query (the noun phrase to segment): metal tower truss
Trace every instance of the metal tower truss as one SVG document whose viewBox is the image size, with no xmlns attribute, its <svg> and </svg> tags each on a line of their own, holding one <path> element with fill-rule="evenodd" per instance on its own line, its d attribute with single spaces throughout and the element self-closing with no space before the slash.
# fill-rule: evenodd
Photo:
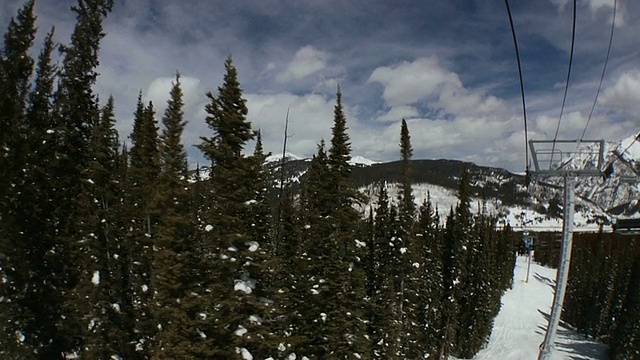
<svg viewBox="0 0 640 360">
<path fill-rule="evenodd" d="M 569 175 L 578 176 L 600 176 L 602 171 L 603 158 L 604 140 L 530 140 L 529 143 L 535 169 L 534 175 L 564 177 Z"/>
<path fill-rule="evenodd" d="M 563 232 L 561 250 L 561 255 L 558 268 L 555 293 L 548 326 L 544 341 L 540 347 L 538 360 L 548 360 L 551 356 L 564 301 L 571 258 L 574 210 L 575 204 L 575 181 L 576 177 L 602 176 L 604 140 L 568 140 L 542 141 L 530 140 L 529 144 L 535 169 L 532 177 L 562 177 L 564 181 Z"/>
</svg>

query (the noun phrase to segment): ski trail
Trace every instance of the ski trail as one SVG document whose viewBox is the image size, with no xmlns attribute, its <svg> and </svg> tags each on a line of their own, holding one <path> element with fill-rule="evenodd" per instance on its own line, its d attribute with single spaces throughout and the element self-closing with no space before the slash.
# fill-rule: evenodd
<svg viewBox="0 0 640 360">
<path fill-rule="evenodd" d="M 475 360 L 533 360 L 537 359 L 539 345 L 543 342 L 553 297 L 553 291 L 555 286 L 556 270 L 543 267 L 532 262 L 529 281 L 525 283 L 527 264 L 527 257 L 518 257 L 514 271 L 514 287 L 503 294 L 501 310 L 495 319 L 493 330 L 487 346 L 476 355 Z M 606 346 L 586 339 L 567 327 L 560 325 L 556 339 L 556 350 L 552 356 L 552 360 L 569 359 L 607 359 L 606 352 Z"/>
</svg>

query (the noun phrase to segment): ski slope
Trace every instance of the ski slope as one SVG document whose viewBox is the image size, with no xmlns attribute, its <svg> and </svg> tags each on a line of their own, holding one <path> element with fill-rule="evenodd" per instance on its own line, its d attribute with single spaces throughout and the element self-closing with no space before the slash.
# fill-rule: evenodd
<svg viewBox="0 0 640 360">
<path fill-rule="evenodd" d="M 543 342 L 553 298 L 553 291 L 555 286 L 556 270 L 531 263 L 529 281 L 525 282 L 527 267 L 527 257 L 520 256 L 517 260 L 514 272 L 514 286 L 503 295 L 501 309 L 495 320 L 494 326 L 489 342 L 485 348 L 478 353 L 474 359 L 479 360 L 522 360 L 537 359 L 539 345 Z M 561 323 L 558 332 L 555 343 L 556 348 L 552 356 L 553 360 L 568 359 L 607 359 L 606 352 L 606 346 L 587 339 Z"/>
</svg>

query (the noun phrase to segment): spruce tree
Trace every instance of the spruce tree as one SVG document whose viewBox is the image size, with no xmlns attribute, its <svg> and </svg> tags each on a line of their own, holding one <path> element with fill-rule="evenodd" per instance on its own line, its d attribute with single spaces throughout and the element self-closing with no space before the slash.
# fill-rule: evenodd
<svg viewBox="0 0 640 360">
<path fill-rule="evenodd" d="M 467 265 L 470 249 L 469 239 L 472 225 L 472 219 L 470 207 L 469 175 L 466 167 L 461 174 L 458 193 L 458 203 L 454 213 L 452 209 L 447 222 L 447 229 L 445 233 L 445 242 L 443 256 L 445 297 L 443 306 L 445 319 L 445 354 L 451 353 L 456 354 L 458 342 L 458 332 L 460 328 L 460 319 L 461 303 L 465 295 L 465 289 L 468 273 Z"/>
<path fill-rule="evenodd" d="M 416 225 L 416 241 L 419 245 L 419 254 L 423 260 L 419 280 L 420 291 L 417 302 L 420 310 L 417 321 L 420 332 L 420 336 L 418 340 L 422 345 L 424 356 L 431 358 L 437 357 L 443 342 L 443 322 L 442 309 L 443 287 L 442 238 L 437 210 L 433 208 L 429 192 L 419 211 L 419 219 Z"/>
<path fill-rule="evenodd" d="M 299 238 L 298 253 L 294 261 L 295 273 L 291 274 L 293 281 L 290 291 L 290 296 L 295 314 L 291 319 L 292 323 L 291 327 L 295 338 L 287 343 L 292 343 L 292 351 L 300 356 L 327 356 L 329 349 L 326 326 L 326 305 L 331 295 L 326 277 L 329 252 L 331 244 L 328 240 L 332 230 L 331 225 L 325 220 L 331 215 L 331 192 L 326 181 L 328 174 L 327 158 L 324 141 L 320 142 L 306 175 L 306 179 L 301 190 L 300 201 Z"/>
<path fill-rule="evenodd" d="M 88 234 L 84 219 L 85 211 L 81 197 L 86 176 L 91 129 L 98 115 L 97 100 L 93 95 L 91 89 L 96 77 L 94 69 L 97 65 L 97 53 L 101 37 L 102 19 L 111 8 L 110 2 L 81 2 L 71 9 L 78 15 L 70 46 L 64 47 L 64 58 L 55 100 L 55 111 L 49 112 L 50 87 L 54 76 L 50 61 L 52 45 L 51 36 L 48 36 L 40 59 L 36 85 L 39 90 L 31 95 L 32 104 L 27 113 L 28 121 L 21 123 L 22 135 L 14 134 L 13 140 L 22 140 L 25 154 L 30 150 L 39 151 L 43 158 L 38 160 L 33 156 L 21 159 L 21 163 L 30 165 L 20 187 L 25 190 L 21 195 L 30 199 L 24 203 L 24 209 L 35 208 L 41 214 L 46 214 L 43 218 L 29 223 L 31 240 L 23 244 L 30 254 L 30 261 L 26 263 L 29 282 L 39 284 L 36 291 L 26 288 L 32 295 L 24 298 L 23 308 L 29 312 L 23 325 L 29 346 L 38 352 L 38 357 L 47 358 L 77 352 L 81 341 L 76 330 L 83 316 L 83 306 L 69 296 L 81 281 L 91 281 L 86 278 L 81 278 L 83 253 L 77 247 Z M 29 79 L 25 78 L 20 82 L 17 78 L 11 81 L 26 95 Z M 15 71 L 5 72 L 7 64 L 3 62 L 2 78 Z M 41 145 L 27 139 L 27 133 L 34 140 L 42 140 Z M 28 41 L 21 39 L 20 46 L 28 45 Z M 33 2 L 28 2 L 26 8 L 33 9 Z M 35 219 L 33 214 L 20 221 Z M 24 104 L 20 113 L 24 116 Z"/>
<path fill-rule="evenodd" d="M 484 213 L 480 213 L 476 216 L 469 238 L 469 254 L 466 260 L 466 268 L 467 274 L 464 284 L 464 294 L 459 301 L 460 306 L 459 323 L 457 338 L 460 339 L 456 347 L 456 352 L 466 358 L 471 357 L 484 346 L 488 339 L 492 328 L 493 318 L 499 309 L 499 299 L 502 292 L 494 280 L 497 274 L 491 270 L 491 258 L 496 256 L 491 251 L 490 245 L 493 235 L 493 221 Z"/>
<path fill-rule="evenodd" d="M 326 179 L 332 190 L 332 212 L 329 217 L 333 230 L 329 238 L 331 246 L 329 269 L 339 276 L 328 279 L 331 286 L 335 286 L 332 292 L 335 296 L 333 303 L 334 308 L 327 314 L 329 325 L 330 339 L 332 350 L 328 353 L 339 358 L 346 358 L 366 354 L 368 345 L 365 340 L 366 328 L 364 324 L 367 317 L 366 311 L 365 294 L 365 278 L 363 265 L 361 260 L 364 256 L 364 250 L 358 245 L 363 240 L 356 234 L 357 226 L 360 216 L 353 206 L 360 201 L 360 195 L 350 179 L 351 166 L 349 162 L 351 149 L 342 102 L 342 95 L 338 87 L 334 109 L 334 125 L 332 129 L 331 145 L 328 152 L 328 164 L 330 178 Z"/>
<path fill-rule="evenodd" d="M 123 309 L 131 321 L 131 345 L 127 352 L 144 358 L 149 356 L 151 340 L 158 329 L 151 316 L 151 305 L 153 289 L 151 289 L 152 253 L 155 240 L 157 219 L 153 206 L 153 197 L 160 172 L 160 158 L 157 122 L 155 118 L 155 112 L 152 102 L 144 106 L 140 93 L 134 115 L 133 131 L 131 135 L 132 146 L 128 153 L 130 158 L 127 173 L 126 192 L 124 200 L 124 213 L 128 221 L 126 226 L 124 260 L 128 269 L 127 275 L 129 295 Z"/>
<path fill-rule="evenodd" d="M 30 309 L 25 306 L 33 288 L 30 284 L 37 283 L 29 275 L 29 270 L 33 257 L 29 255 L 33 240 L 23 234 L 28 228 L 23 209 L 37 207 L 36 202 L 23 195 L 22 190 L 27 188 L 23 172 L 32 170 L 25 160 L 28 154 L 26 120 L 28 94 L 34 62 L 28 52 L 32 46 L 35 33 L 35 17 L 33 13 L 34 1 L 29 1 L 18 12 L 17 16 L 11 19 L 4 39 L 4 45 L 0 50 L 0 184 L 0 229 L 0 288 L 2 308 L 0 312 L 0 326 L 4 330 L 0 336 L 0 355 L 9 358 L 18 358 L 27 356 L 37 345 L 31 334 L 32 327 L 35 321 Z M 27 199 L 29 203 L 21 203 Z"/>
<path fill-rule="evenodd" d="M 173 84 L 162 121 L 164 128 L 159 139 L 160 174 L 152 197 L 151 212 L 155 214 L 156 224 L 151 254 L 152 258 L 151 271 L 151 287 L 153 291 L 151 310 L 153 321 L 158 330 L 151 346 L 152 359 L 183 359 L 194 358 L 202 338 L 198 331 L 195 315 L 203 306 L 199 296 L 194 295 L 194 291 L 197 286 L 198 270 L 197 250 L 189 214 L 190 197 L 188 192 L 186 152 L 181 142 L 181 137 L 185 126 L 181 85 L 178 73 Z"/>
<path fill-rule="evenodd" d="M 441 302 L 442 306 L 442 329 L 443 336 L 441 346 L 439 353 L 440 358 L 447 358 L 455 344 L 455 335 L 457 328 L 456 318 L 458 314 L 459 306 L 457 302 L 459 298 L 459 288 L 461 267 L 460 258 L 460 250 L 459 245 L 454 233 L 453 228 L 456 226 L 453 208 L 451 208 L 445 222 L 445 228 L 443 232 L 443 250 L 442 255 L 443 273 L 443 294 Z"/>
<path fill-rule="evenodd" d="M 211 274 L 203 283 L 209 303 L 207 307 L 207 320 L 201 322 L 203 334 L 209 338 L 210 346 L 202 349 L 201 357 L 239 358 L 243 352 L 255 353 L 261 357 L 268 357 L 262 346 L 263 339 L 269 337 L 268 323 L 263 322 L 270 306 L 260 299 L 269 298 L 263 274 L 264 266 L 258 259 L 258 255 L 267 248 L 264 244 L 255 244 L 251 236 L 251 214 L 256 194 L 254 180 L 258 175 L 253 159 L 244 157 L 242 153 L 247 142 L 256 136 L 246 118 L 247 109 L 238 80 L 237 71 L 230 57 L 225 62 L 225 73 L 223 85 L 219 87 L 217 96 L 207 93 L 210 102 L 205 109 L 207 113 L 206 122 L 215 134 L 211 137 L 203 137 L 199 148 L 211 162 L 211 207 L 208 214 L 203 214 L 205 221 L 205 254 Z"/>
<path fill-rule="evenodd" d="M 393 246 L 395 215 L 389 200 L 385 183 L 379 186 L 373 230 L 373 242 L 368 249 L 371 254 L 371 274 L 368 280 L 373 283 L 372 295 L 370 300 L 371 314 L 370 318 L 371 338 L 371 348 L 372 358 L 390 359 L 399 358 L 399 345 L 398 340 L 401 336 L 401 325 L 396 300 L 397 296 L 394 285 L 395 252 Z"/>
<path fill-rule="evenodd" d="M 413 153 L 407 122 L 403 119 L 401 124 L 400 143 L 400 150 L 402 166 L 402 177 L 398 197 L 398 231 L 396 239 L 397 272 L 396 285 L 397 297 L 396 301 L 399 308 L 400 318 L 398 319 L 402 324 L 403 347 L 400 354 L 407 358 L 418 358 L 422 356 L 422 344 L 419 340 L 421 330 L 417 328 L 417 321 L 419 314 L 418 303 L 420 288 L 419 280 L 421 269 L 424 265 L 423 260 L 419 253 L 419 244 L 415 242 L 414 236 L 415 208 L 415 199 L 412 193 L 412 179 L 411 158 Z"/>
<path fill-rule="evenodd" d="M 32 47 L 36 31 L 35 24 L 36 18 L 34 14 L 34 0 L 30 0 L 19 10 L 17 16 L 11 19 L 6 33 L 4 37 L 4 45 L 0 54 L 0 182 L 4 184 L 12 184 L 17 180 L 24 153 L 22 146 L 26 135 L 24 132 L 26 107 L 34 61 L 29 55 L 29 51 Z M 3 186 L 0 190 L 0 215 L 8 210 L 2 209 L 11 206 L 11 201 L 4 196 L 11 196 L 3 193 L 10 190 L 13 186 Z"/>
<path fill-rule="evenodd" d="M 299 269 L 300 273 L 297 290 L 301 294 L 299 310 L 300 318 L 298 334 L 305 340 L 295 352 L 304 355 L 313 355 L 318 357 L 347 358 L 369 353 L 365 322 L 368 317 L 368 306 L 364 300 L 366 295 L 364 265 L 366 250 L 362 248 L 363 240 L 357 233 L 360 216 L 353 206 L 359 200 L 359 196 L 349 177 L 351 169 L 349 136 L 346 132 L 346 119 L 342 107 L 341 94 L 338 90 L 334 116 L 331 144 L 327 155 L 324 151 L 324 143 L 321 144 L 308 172 L 307 181 L 301 195 L 302 243 Z"/>
<path fill-rule="evenodd" d="M 90 278 L 92 282 L 80 283 L 71 294 L 74 301 L 85 304 L 86 308 L 78 306 L 83 324 L 87 323 L 81 346 L 83 357 L 104 358 L 114 355 L 123 356 L 129 339 L 125 338 L 122 326 L 123 316 L 121 309 L 122 297 L 118 287 L 123 266 L 120 258 L 122 237 L 119 224 L 120 210 L 120 202 L 118 198 L 120 187 L 117 181 L 119 149 L 118 133 L 115 129 L 115 119 L 114 98 L 110 97 L 92 127 L 93 131 L 89 148 L 90 161 L 85 172 L 88 180 L 83 186 L 83 191 L 80 197 L 84 202 L 83 206 L 86 210 L 84 226 L 89 233 L 78 249 L 83 255 L 79 260 L 84 278 Z"/>
</svg>

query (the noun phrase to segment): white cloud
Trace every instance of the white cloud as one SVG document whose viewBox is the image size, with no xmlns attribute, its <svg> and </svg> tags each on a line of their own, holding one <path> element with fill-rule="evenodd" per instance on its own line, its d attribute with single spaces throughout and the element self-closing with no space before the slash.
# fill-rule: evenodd
<svg viewBox="0 0 640 360">
<path fill-rule="evenodd" d="M 421 58 L 411 63 L 405 62 L 395 67 L 379 67 L 375 69 L 369 78 L 368 82 L 380 82 L 384 87 L 383 96 L 385 103 L 393 108 L 387 113 L 387 117 L 383 116 L 380 120 L 394 120 L 388 117 L 406 113 L 411 108 L 407 106 L 427 101 L 430 108 L 441 110 L 450 115 L 468 115 L 472 114 L 476 116 L 505 110 L 503 101 L 493 96 L 487 96 L 483 91 L 466 89 L 458 75 L 440 66 L 435 58 Z M 418 115 L 412 113 L 412 118 Z"/>
<path fill-rule="evenodd" d="M 374 70 L 369 78 L 368 82 L 379 82 L 385 87 L 383 97 L 387 105 L 392 106 L 412 104 L 435 93 L 445 84 L 461 87 L 462 84 L 457 74 L 447 71 L 440 66 L 435 58 L 421 58 L 411 63 L 404 62 L 394 67 L 379 67 Z"/>
<path fill-rule="evenodd" d="M 589 6 L 590 10 L 594 12 L 599 10 L 601 8 L 609 8 L 609 9 L 613 7 L 613 2 L 610 0 L 582 0 L 578 6 L 585 3 Z M 550 0 L 557 7 L 560 12 L 564 11 L 569 5 L 570 7 L 571 0 Z"/>
<path fill-rule="evenodd" d="M 577 4 L 579 13 L 582 4 L 586 4 L 591 12 L 591 14 L 595 16 L 601 10 L 609 12 L 612 12 L 614 2 L 610 0 L 582 0 Z M 624 4 L 620 1 L 618 1 L 616 11 L 616 26 L 620 27 L 626 25 L 626 12 Z M 566 10 L 571 10 L 573 5 L 571 0 L 550 0 L 558 9 L 558 13 L 562 13 Z"/>
<path fill-rule="evenodd" d="M 603 94 L 600 101 L 604 106 L 620 109 L 635 116 L 640 115 L 640 70 L 637 69 L 625 72 L 618 78 L 614 85 L 606 89 Z"/>
<path fill-rule="evenodd" d="M 329 55 L 322 51 L 315 49 L 312 45 L 307 45 L 296 52 L 293 60 L 288 64 L 286 69 L 276 77 L 277 81 L 283 83 L 301 79 L 325 68 Z"/>
<path fill-rule="evenodd" d="M 399 121 L 403 119 L 407 119 L 414 118 L 419 116 L 418 110 L 415 107 L 406 105 L 402 105 L 391 108 L 386 114 L 380 116 L 375 120 L 385 122 L 395 122 Z"/>
<path fill-rule="evenodd" d="M 503 101 L 493 96 L 487 95 L 480 91 L 474 90 L 469 90 L 461 86 L 454 86 L 450 85 L 444 87 L 440 93 L 439 98 L 439 103 L 443 110 L 450 114 L 461 115 L 467 115 L 474 114 L 475 116 L 500 112 L 505 110 Z"/>
<path fill-rule="evenodd" d="M 261 129 L 265 147 L 267 151 L 277 152 L 281 150 L 284 133 L 285 118 L 289 107 L 288 151 L 300 156 L 310 156 L 316 152 L 316 146 L 322 138 L 329 142 L 333 120 L 333 107 L 335 103 L 335 99 L 316 94 L 310 94 L 301 96 L 288 93 L 278 94 L 246 94 L 248 110 L 248 120 L 252 122 L 252 128 Z"/>
<path fill-rule="evenodd" d="M 170 96 L 170 92 L 175 82 L 175 77 L 160 77 L 152 81 L 147 90 L 144 97 L 149 101 L 153 101 L 155 107 L 160 115 L 166 107 L 166 104 Z M 199 87 L 200 81 L 198 78 L 181 76 L 180 79 L 181 87 L 183 94 L 183 101 L 187 108 L 198 101 L 202 97 L 203 93 Z"/>
</svg>

